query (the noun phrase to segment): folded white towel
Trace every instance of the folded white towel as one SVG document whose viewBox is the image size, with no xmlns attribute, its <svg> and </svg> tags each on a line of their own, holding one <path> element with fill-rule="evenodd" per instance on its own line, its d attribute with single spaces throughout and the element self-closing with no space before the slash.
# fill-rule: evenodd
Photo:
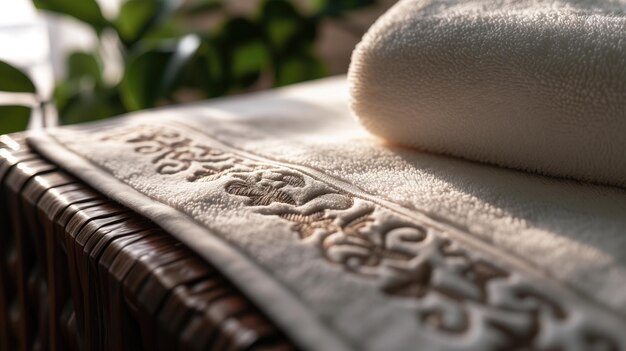
<svg viewBox="0 0 626 351">
<path fill-rule="evenodd" d="M 248 96 L 228 98 L 205 103 L 160 109 L 91 124 L 49 129 L 28 137 L 31 144 L 44 155 L 109 197 L 154 221 L 214 265 L 256 303 L 292 339 L 305 350 L 481 350 L 626 350 L 626 189 L 553 179 L 379 144 L 350 117 L 346 79 L 341 77 Z"/>
<path fill-rule="evenodd" d="M 404 0 L 397 4 L 372 27 L 354 53 L 350 75 L 353 109 L 368 130 L 389 141 L 443 154 L 551 175 L 625 186 L 626 180 L 626 1 L 559 0 L 555 1 L 527 0 L 439 0 Z"/>
</svg>

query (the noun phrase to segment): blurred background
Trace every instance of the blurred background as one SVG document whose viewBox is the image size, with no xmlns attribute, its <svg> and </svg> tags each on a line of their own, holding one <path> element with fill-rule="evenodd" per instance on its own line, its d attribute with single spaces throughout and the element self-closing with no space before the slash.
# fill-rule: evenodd
<svg viewBox="0 0 626 351">
<path fill-rule="evenodd" d="M 369 26 L 397 0 L 1 0 L 0 5 L 0 134 L 48 125 L 77 123 L 106 118 L 132 111 L 278 87 L 347 72 L 351 52 Z"/>
</svg>

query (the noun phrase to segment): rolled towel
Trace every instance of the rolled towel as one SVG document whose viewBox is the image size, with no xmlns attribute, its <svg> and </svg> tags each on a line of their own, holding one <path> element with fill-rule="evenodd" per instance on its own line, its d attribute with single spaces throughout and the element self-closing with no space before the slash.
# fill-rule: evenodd
<svg viewBox="0 0 626 351">
<path fill-rule="evenodd" d="M 434 152 L 550 175 L 622 186 L 626 184 L 626 1 L 559 0 L 555 1 L 527 0 L 402 0 L 376 22 L 355 50 L 349 75 L 353 110 L 369 131 L 391 142 Z"/>
</svg>

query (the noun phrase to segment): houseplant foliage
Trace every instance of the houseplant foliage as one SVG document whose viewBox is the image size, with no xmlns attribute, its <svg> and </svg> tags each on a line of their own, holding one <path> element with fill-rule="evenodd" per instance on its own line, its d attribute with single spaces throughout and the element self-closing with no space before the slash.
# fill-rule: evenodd
<svg viewBox="0 0 626 351">
<path fill-rule="evenodd" d="M 35 86 L 26 74 L 4 61 L 0 61 L 0 92 L 9 98 L 5 100 L 11 101 L 11 94 L 27 95 L 35 103 L 37 99 Z M 32 104 L 9 103 L 11 104 L 0 105 L 0 134 L 9 133 L 24 130 L 28 123 L 29 117 L 31 112 Z M 25 99 L 14 99 L 17 101 L 22 101 Z"/>
<path fill-rule="evenodd" d="M 232 14 L 228 12 L 225 0 L 126 0 L 115 18 L 106 18 L 95 0 L 32 0 L 37 8 L 71 17 L 88 25 L 102 42 L 113 37 L 119 51 L 123 73 L 121 77 L 110 79 L 103 74 L 105 59 L 101 47 L 91 52 L 73 52 L 66 58 L 67 77 L 57 84 L 54 97 L 61 123 L 75 123 L 104 118 L 127 112 L 158 106 L 226 95 L 246 91 L 259 85 L 282 86 L 324 76 L 326 72 L 324 64 L 315 54 L 314 45 L 322 21 L 330 17 L 337 18 L 352 10 L 372 4 L 376 0 L 311 0 L 307 6 L 298 6 L 291 0 L 260 0 L 256 11 L 249 15 Z M 219 18 L 204 22 L 219 22 L 218 26 L 197 26 L 206 18 Z"/>
</svg>

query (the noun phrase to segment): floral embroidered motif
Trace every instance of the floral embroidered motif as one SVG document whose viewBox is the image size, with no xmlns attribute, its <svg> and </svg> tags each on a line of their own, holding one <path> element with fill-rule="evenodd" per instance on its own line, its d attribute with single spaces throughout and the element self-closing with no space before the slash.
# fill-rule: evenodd
<svg viewBox="0 0 626 351">
<path fill-rule="evenodd" d="M 439 229 L 404 217 L 384 207 L 357 197 L 292 169 L 261 162 L 227 151 L 197 143 L 174 130 L 157 127 L 141 127 L 108 136 L 105 140 L 115 140 L 130 144 L 135 152 L 150 156 L 157 172 L 164 175 L 184 173 L 189 182 L 211 182 L 219 179 L 228 180 L 224 185 L 226 193 L 245 200 L 246 205 L 264 215 L 278 217 L 290 223 L 300 239 L 317 244 L 326 260 L 354 274 L 375 279 L 383 293 L 393 297 L 406 308 L 413 309 L 421 326 L 443 333 L 447 339 L 457 336 L 464 349 L 497 350 L 565 350 L 574 347 L 584 350 L 619 350 L 619 345 L 589 318 L 571 320 L 570 311 L 577 307 L 564 305 L 553 293 L 546 292 L 522 274 L 502 267 L 477 250 L 468 248 Z"/>
</svg>

